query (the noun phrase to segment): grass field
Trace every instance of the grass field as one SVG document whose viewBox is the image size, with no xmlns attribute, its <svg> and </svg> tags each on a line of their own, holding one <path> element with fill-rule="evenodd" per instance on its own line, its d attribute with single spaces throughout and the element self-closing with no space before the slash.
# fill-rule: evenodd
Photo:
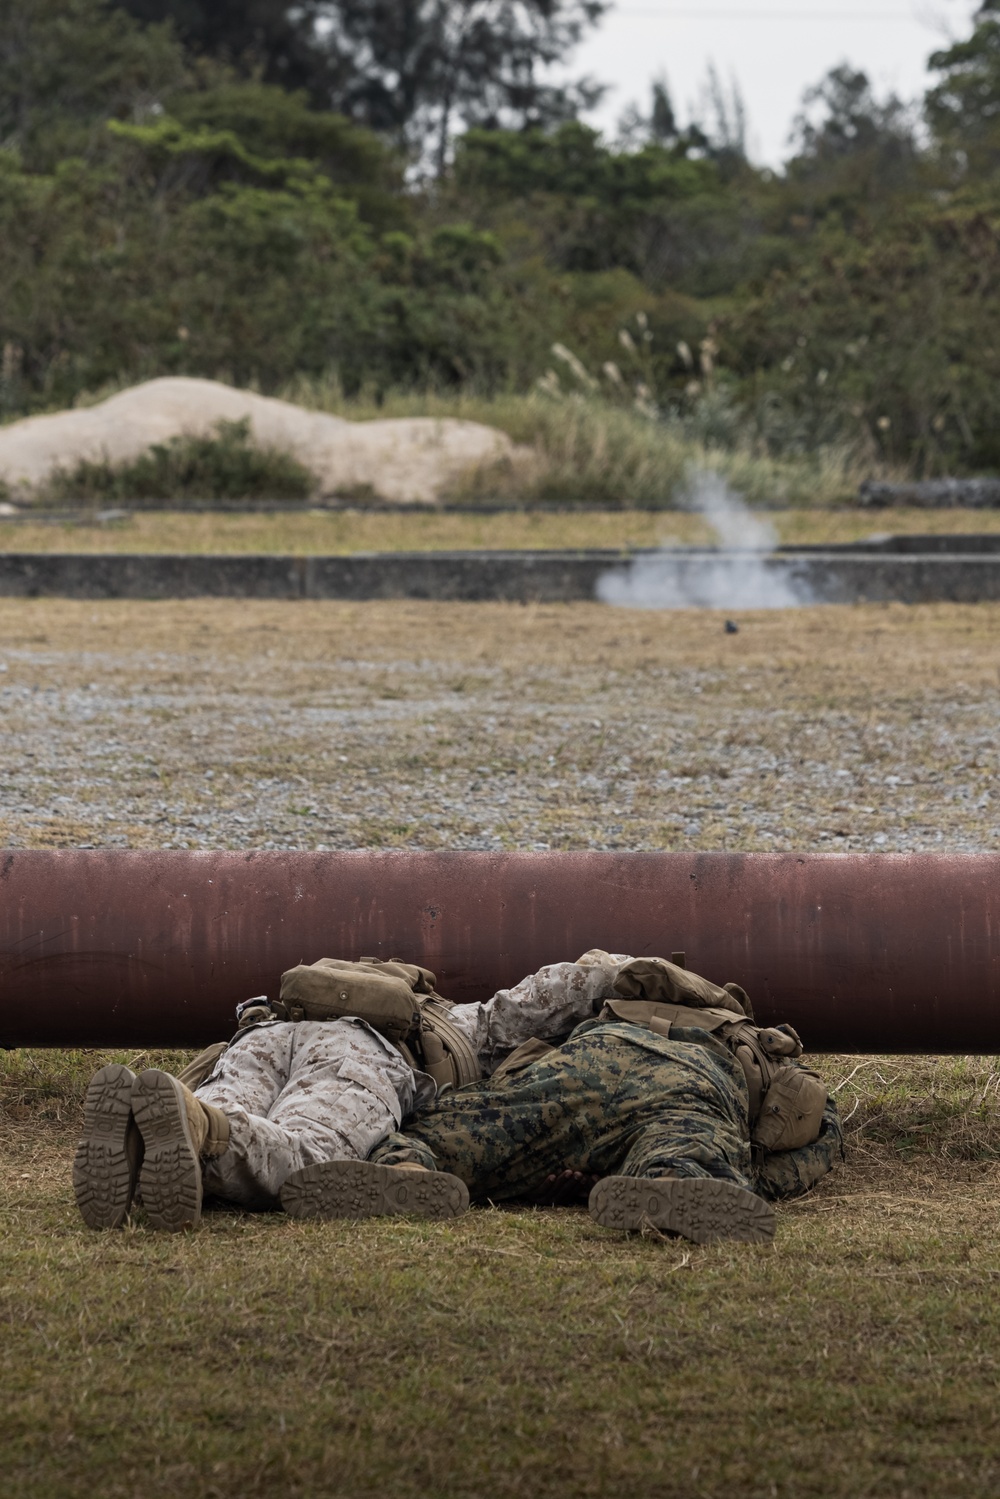
<svg viewBox="0 0 1000 1499">
<path fill-rule="evenodd" d="M 196 1235 L 156 1236 L 137 1219 L 120 1234 L 88 1233 L 77 1218 L 67 1178 L 86 1080 L 103 1055 L 0 1052 L 0 1429 L 5 1490 L 31 1499 L 154 1496 L 440 1496 L 444 1499 L 566 1495 L 725 1499 L 934 1499 L 1000 1491 L 1000 1245 L 1000 1065 L 996 1058 L 820 1058 L 847 1120 L 849 1160 L 812 1195 L 780 1209 L 774 1246 L 697 1248 L 656 1237 L 615 1238 L 577 1210 L 482 1210 L 451 1223 L 314 1224 L 213 1212 Z M 997 607 L 827 608 L 742 616 L 736 637 L 712 614 L 641 615 L 601 608 L 407 604 L 117 603 L 0 600 L 0 842 L 15 846 L 351 847 L 996 848 Z"/>
<path fill-rule="evenodd" d="M 26 1496 L 325 1495 L 671 1496 L 995 1496 L 1000 1480 L 997 1420 L 1000 1250 L 996 1241 L 999 1142 L 995 1059 L 823 1058 L 822 1067 L 849 1116 L 850 1161 L 808 1198 L 781 1208 L 775 1245 L 696 1247 L 654 1236 L 621 1238 L 595 1227 L 581 1210 L 481 1210 L 445 1225 L 394 1220 L 347 1225 L 212 1213 L 192 1236 L 155 1235 L 138 1219 L 119 1234 L 91 1234 L 78 1221 L 67 1182 L 81 1084 L 102 1057 L 18 1053 L 3 1063 L 2 1298 L 4 1326 L 0 1420 L 7 1492 Z"/>
<path fill-rule="evenodd" d="M 501 549 L 580 547 L 624 547 L 711 543 L 715 537 L 706 522 L 696 515 L 675 511 L 505 512 L 483 515 L 448 512 L 408 514 L 350 511 L 259 514 L 186 514 L 182 512 L 138 512 L 104 523 L 88 520 L 63 524 L 0 520 L 0 550 L 9 551 L 253 553 L 334 554 L 376 550 Z M 1000 528 L 1000 512 L 977 510 L 796 510 L 770 512 L 761 518 L 771 525 L 778 540 L 784 543 L 849 542 L 876 534 L 997 532 Z"/>
</svg>

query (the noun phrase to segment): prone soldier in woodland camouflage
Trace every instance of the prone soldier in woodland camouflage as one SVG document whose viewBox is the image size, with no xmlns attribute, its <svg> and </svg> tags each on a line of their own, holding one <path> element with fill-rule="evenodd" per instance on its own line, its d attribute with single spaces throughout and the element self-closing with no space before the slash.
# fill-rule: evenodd
<svg viewBox="0 0 1000 1499">
<path fill-rule="evenodd" d="M 604 1226 L 631 1230 L 645 1223 L 699 1242 L 717 1238 L 767 1240 L 775 1232 L 771 1200 L 804 1192 L 829 1170 L 842 1153 L 842 1136 L 835 1104 L 816 1075 L 800 1063 L 801 1044 L 791 1027 L 757 1028 L 750 1018 L 748 997 L 734 984 L 723 990 L 661 959 L 643 959 L 622 966 L 615 981 L 616 996 L 557 1049 L 528 1045 L 502 1065 L 490 1080 L 445 1095 L 373 1151 L 370 1161 L 315 1166 L 291 1175 L 281 1194 L 286 1210 L 299 1216 L 359 1217 L 419 1207 L 419 1171 L 423 1170 L 428 1213 L 461 1212 L 470 1200 L 500 1202 L 534 1197 L 548 1180 L 567 1170 L 598 1179 L 590 1195 L 590 1214 Z"/>
</svg>

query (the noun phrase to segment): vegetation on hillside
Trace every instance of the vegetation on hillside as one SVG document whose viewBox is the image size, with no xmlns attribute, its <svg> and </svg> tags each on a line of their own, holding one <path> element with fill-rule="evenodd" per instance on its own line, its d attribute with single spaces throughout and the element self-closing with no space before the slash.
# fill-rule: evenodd
<svg viewBox="0 0 1000 1499">
<path fill-rule="evenodd" d="M 293 7 L 259 0 L 245 50 L 235 47 L 231 7 L 88 0 L 0 0 L 0 420 L 75 402 L 83 393 L 172 372 L 215 377 L 269 391 L 334 381 L 345 397 L 380 403 L 391 391 L 434 392 L 443 399 L 538 393 L 551 404 L 590 402 L 649 422 L 661 459 L 671 435 L 764 462 L 835 464 L 843 474 L 886 465 L 925 474 L 1000 469 L 1000 443 L 992 407 L 1000 354 L 1000 0 L 986 0 L 967 39 L 931 58 L 930 88 L 920 109 L 875 96 L 866 77 L 842 65 L 805 98 L 791 157 L 780 174 L 752 167 L 743 151 L 741 118 L 717 90 L 713 118 L 681 127 L 660 85 L 647 114 L 634 109 L 619 141 L 605 140 L 574 114 L 592 83 L 545 92 L 540 69 L 601 13 L 600 4 L 404 6 L 437 70 L 404 99 L 395 88 L 414 62 L 374 1 Z"/>
</svg>

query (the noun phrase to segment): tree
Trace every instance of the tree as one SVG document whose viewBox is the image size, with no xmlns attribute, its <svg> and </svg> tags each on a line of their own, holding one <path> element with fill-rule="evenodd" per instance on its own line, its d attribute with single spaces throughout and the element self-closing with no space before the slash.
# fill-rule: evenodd
<svg viewBox="0 0 1000 1499">
<path fill-rule="evenodd" d="M 491 127 L 545 125 L 572 117 L 596 101 L 602 90 L 590 79 L 557 85 L 544 75 L 548 66 L 563 61 L 588 27 L 598 22 L 609 0 L 306 0 L 297 4 L 275 0 L 117 0 L 138 20 L 172 20 L 182 41 L 191 51 L 221 59 L 244 75 L 307 90 L 314 102 L 334 107 L 421 155 L 428 150 L 439 176 L 444 170 L 454 121 Z"/>
<path fill-rule="evenodd" d="M 676 144 L 681 135 L 666 78 L 662 76 L 651 83 L 649 112 L 645 113 L 638 104 L 633 103 L 626 107 L 618 123 L 618 136 L 620 145 L 625 148 L 632 148 L 647 143 L 668 147 Z"/>
<path fill-rule="evenodd" d="M 219 61 L 244 78 L 254 78 L 292 90 L 305 89 L 315 104 L 328 107 L 339 83 L 336 51 L 325 42 L 320 26 L 327 7 L 319 0 L 216 0 L 114 0 L 115 5 L 143 24 L 169 22 L 189 54 Z"/>
<path fill-rule="evenodd" d="M 745 103 L 737 80 L 733 76 L 727 91 L 713 63 L 709 63 L 694 117 L 687 133 L 689 147 L 696 147 L 716 163 L 725 176 L 735 175 L 747 164 L 747 117 Z"/>
<path fill-rule="evenodd" d="M 977 14 L 971 37 L 931 56 L 928 66 L 942 75 L 941 81 L 928 92 L 925 103 L 926 115 L 934 135 L 952 162 L 954 173 L 974 178 L 995 176 L 1000 165 L 1000 0 L 986 0 Z"/>
<path fill-rule="evenodd" d="M 913 110 L 893 95 L 879 101 L 866 73 L 842 63 L 803 95 L 803 109 L 794 122 L 792 136 L 794 155 L 787 168 L 790 182 L 809 189 L 824 211 L 835 199 L 850 215 L 864 205 L 866 211 L 882 206 L 892 194 L 905 188 L 915 180 L 920 162 Z"/>
<path fill-rule="evenodd" d="M 0 0 L 0 144 L 20 152 L 28 163 L 42 167 L 69 153 L 84 150 L 107 119 L 140 118 L 183 81 L 184 69 L 182 53 L 166 27 L 143 28 L 104 0 Z"/>
</svg>

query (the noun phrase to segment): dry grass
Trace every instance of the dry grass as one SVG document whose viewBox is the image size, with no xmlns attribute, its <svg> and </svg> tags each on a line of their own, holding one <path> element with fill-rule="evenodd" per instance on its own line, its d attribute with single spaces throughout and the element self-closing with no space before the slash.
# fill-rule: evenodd
<svg viewBox="0 0 1000 1499">
<path fill-rule="evenodd" d="M 576 1210 L 477 1211 L 454 1223 L 301 1224 L 275 1217 L 212 1213 L 199 1233 L 179 1239 L 149 1232 L 140 1215 L 119 1235 L 90 1234 L 76 1218 L 67 1177 L 82 1081 L 103 1054 L 61 1060 L 20 1052 L 0 1065 L 0 1125 L 7 1161 L 0 1178 L 3 1338 L 0 1425 L 9 1490 L 25 1496 L 354 1496 L 602 1496 L 863 1496 L 993 1496 L 1000 1476 L 993 1426 L 1000 1351 L 999 1256 L 995 1233 L 1000 1134 L 994 1058 L 824 1058 L 820 1064 L 850 1117 L 851 1161 L 809 1198 L 781 1209 L 775 1246 L 700 1248 L 654 1238 L 616 1239 Z"/>
<path fill-rule="evenodd" d="M 553 503 L 616 509 L 626 504 L 658 511 L 671 508 L 683 496 L 691 468 L 716 468 L 756 506 L 850 504 L 863 480 L 873 477 L 871 458 L 837 446 L 779 459 L 764 455 L 752 424 L 731 415 L 726 440 L 706 442 L 703 421 L 652 420 L 629 403 L 624 405 L 576 392 L 557 395 L 539 390 L 484 396 L 469 388 L 451 391 L 390 390 L 377 402 L 369 396 L 346 398 L 337 381 L 303 379 L 288 385 L 285 398 L 355 420 L 407 417 L 455 417 L 497 427 L 532 453 L 529 462 L 485 467 L 455 486 L 450 499 L 469 502 L 501 500 L 514 506 Z"/>
<path fill-rule="evenodd" d="M 781 1209 L 775 1246 L 697 1248 L 654 1238 L 615 1239 L 577 1211 L 479 1211 L 453 1223 L 311 1224 L 218 1213 L 190 1237 L 156 1236 L 137 1220 L 119 1235 L 87 1233 L 78 1220 L 67 1181 L 82 1091 L 98 1053 L 0 1053 L 0 1427 L 7 1489 L 31 1499 L 368 1496 L 613 1496 L 722 1499 L 992 1499 L 998 1490 L 1000 1067 L 996 1058 L 820 1058 L 848 1121 L 850 1160 L 811 1197 Z M 745 616 L 735 637 L 711 613 L 637 614 L 600 608 L 403 604 L 0 602 L 0 840 L 14 844 L 537 846 L 995 848 L 998 607 L 831 608 Z"/>
<path fill-rule="evenodd" d="M 403 551 L 485 549 L 642 547 L 712 543 L 715 536 L 699 516 L 677 511 L 506 512 L 478 515 L 452 512 L 407 514 L 351 511 L 256 514 L 186 514 L 182 512 L 134 513 L 125 518 L 102 523 L 90 519 L 61 523 L 0 520 L 0 551 L 19 551 L 343 554 L 360 551 Z M 781 543 L 848 542 L 876 534 L 997 532 L 1000 528 L 1000 512 L 973 510 L 910 511 L 818 510 L 777 511 L 766 516 Z"/>
</svg>

